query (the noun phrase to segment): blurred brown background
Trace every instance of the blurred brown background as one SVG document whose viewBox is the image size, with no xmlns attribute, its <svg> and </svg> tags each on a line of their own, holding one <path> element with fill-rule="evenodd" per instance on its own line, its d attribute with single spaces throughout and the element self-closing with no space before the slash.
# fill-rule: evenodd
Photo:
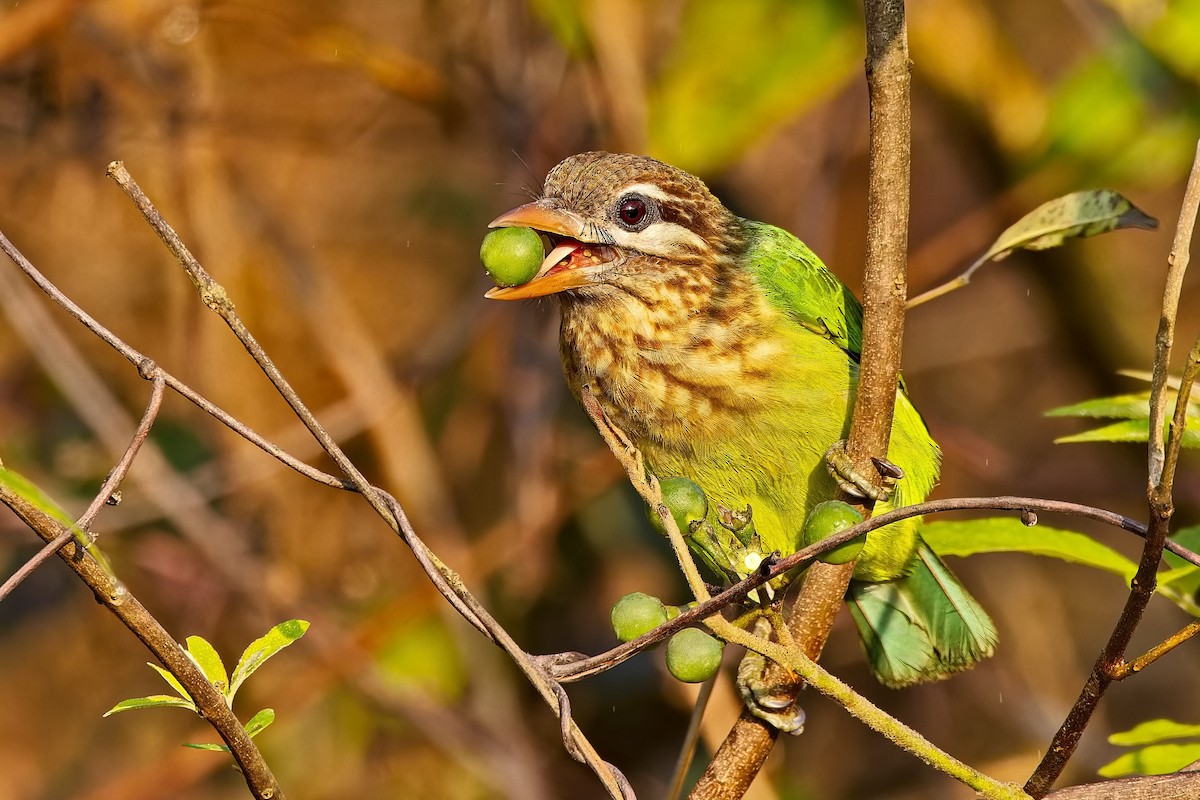
<svg viewBox="0 0 1200 800">
<path fill-rule="evenodd" d="M 857 288 L 863 251 L 866 109 L 859 5 L 841 0 L 640 3 L 626 0 L 176 2 L 172 0 L 0 0 L 0 228 L 53 282 L 120 336 L 255 429 L 322 467 L 317 450 L 103 170 L 120 158 L 219 282 L 283 371 L 373 481 L 396 493 L 423 536 L 531 652 L 600 651 L 612 644 L 607 611 L 628 590 L 684 601 L 681 583 L 618 468 L 560 380 L 553 303 L 490 304 L 476 252 L 487 221 L 535 192 L 546 170 L 567 154 L 597 148 L 645 151 L 698 173 L 739 213 L 785 226 L 809 242 L 847 283 Z M 1125 232 L 990 266 L 967 289 L 912 312 L 904 346 L 910 390 L 947 455 L 939 496 L 1034 493 L 1144 516 L 1144 447 L 1051 444 L 1081 426 L 1042 412 L 1092 396 L 1142 388 L 1115 370 L 1149 369 L 1167 248 L 1200 123 L 1199 0 L 914 0 L 909 4 L 915 109 L 911 290 L 922 291 L 959 272 L 1004 227 L 1044 199 L 1080 188 L 1115 187 L 1165 223 L 1157 233 Z M 265 667 L 238 695 L 242 719 L 269 704 L 280 718 L 258 741 L 291 798 L 600 798 L 600 784 L 561 750 L 555 719 L 504 656 L 447 610 L 405 550 L 358 498 L 301 479 L 174 395 L 152 437 L 172 466 L 135 465 L 120 507 L 103 512 L 96 529 L 119 574 L 176 636 L 206 635 L 230 661 L 273 623 L 296 616 L 314 622 L 309 636 Z M 178 747 L 213 735 L 182 710 L 99 716 L 120 699 L 163 691 L 143 649 L 53 560 L 0 606 L 0 798 L 218 798 L 242 796 L 244 786 L 223 757 Z M 998 619 L 1003 645 L 993 661 L 949 683 L 893 693 L 871 683 L 847 619 L 841 619 L 825 656 L 830 668 L 961 758 L 1003 779 L 1025 779 L 1074 696 L 1126 595 L 1117 578 L 1029 556 L 981 556 L 953 564 Z M 96 426 L 128 436 L 149 392 L 135 370 L 56 308 L 32 337 L 0 315 L 0 457 L 79 513 L 114 461 Z M 971 794 L 890 746 L 820 697 L 808 697 L 809 731 L 779 746 L 756 788 L 758 798 L 958 798 Z M 647 799 L 663 794 L 691 702 L 653 653 L 570 689 L 579 724 Z M 1067 777 L 1084 781 L 1116 754 L 1104 734 L 1159 715 L 1197 723 L 1194 644 L 1110 694 Z M 7 577 L 38 545 L 10 514 L 0 514 L 0 562 Z M 1181 611 L 1156 600 L 1135 649 L 1185 623 Z M 75 348 L 117 401 L 110 412 L 73 369 L 52 373 Z M 1180 522 L 1195 522 L 1200 486 L 1190 457 L 1179 486 Z M 1185 289 L 1180 350 L 1198 330 L 1195 280 Z M 710 712 L 710 734 L 720 739 L 736 709 L 727 695 Z M 1138 543 L 1113 531 L 1094 532 L 1130 555 Z M 10 305 L 46 304 L 10 291 Z"/>
</svg>

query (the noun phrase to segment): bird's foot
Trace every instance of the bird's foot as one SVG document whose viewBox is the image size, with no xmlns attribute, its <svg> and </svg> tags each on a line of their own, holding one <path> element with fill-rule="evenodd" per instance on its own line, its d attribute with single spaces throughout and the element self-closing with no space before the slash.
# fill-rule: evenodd
<svg viewBox="0 0 1200 800">
<path fill-rule="evenodd" d="M 897 481 L 903 478 L 904 474 L 901 468 L 886 459 L 876 458 L 871 459 L 878 473 L 880 486 L 856 470 L 846 448 L 846 440 L 839 440 L 827 452 L 825 458 L 827 469 L 837 484 L 840 490 L 851 496 L 868 499 L 877 502 L 887 501 L 891 496 Z"/>
<path fill-rule="evenodd" d="M 795 674 L 755 652 L 749 650 L 739 664 L 736 683 L 739 694 L 750 713 L 783 732 L 798 735 L 803 731 L 806 717 L 804 710 L 798 705 L 798 695 L 804 684 Z M 755 633 L 765 638 L 771 627 L 765 618 L 760 618 L 755 624 Z"/>
</svg>

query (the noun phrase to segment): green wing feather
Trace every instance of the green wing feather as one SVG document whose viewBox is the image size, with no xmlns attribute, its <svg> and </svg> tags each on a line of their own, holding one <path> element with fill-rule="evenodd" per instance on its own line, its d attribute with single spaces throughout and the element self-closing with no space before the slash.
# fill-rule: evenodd
<svg viewBox="0 0 1200 800">
<path fill-rule="evenodd" d="M 916 566 L 911 574 L 899 580 L 883 583 L 852 583 L 846 599 L 872 670 L 883 684 L 897 688 L 946 677 L 992 655 L 997 641 L 997 631 L 986 612 L 926 544 L 921 542 L 917 551 Z"/>
<path fill-rule="evenodd" d="M 771 304 L 783 311 L 796 322 L 834 341 L 857 362 L 861 354 L 862 310 L 859 301 L 805 244 L 788 232 L 767 224 L 746 220 L 744 224 L 750 238 L 746 266 L 757 278 Z"/>
<path fill-rule="evenodd" d="M 883 583 L 852 582 L 846 597 L 848 608 L 855 624 L 871 670 L 880 682 L 891 688 L 899 688 L 920 682 L 923 676 L 933 673 L 937 662 L 937 656 L 931 639 L 909 597 L 904 592 L 899 581 Z"/>
<path fill-rule="evenodd" d="M 847 601 L 872 669 L 883 684 L 898 687 L 944 678 L 993 654 L 997 638 L 995 627 L 984 610 L 926 544 L 919 541 L 909 574 L 896 580 L 871 583 L 856 579 L 848 590 Z M 752 272 L 771 304 L 801 326 L 833 341 L 856 363 L 861 356 L 862 308 L 856 298 L 805 244 L 784 230 L 748 219 L 743 223 L 750 239 L 744 266 Z M 898 405 L 889 455 L 908 473 L 892 503 L 916 502 L 927 496 L 937 478 L 938 451 L 918 413 L 903 399 Z M 906 538 L 894 525 L 873 535 L 887 534 L 886 545 L 907 549 L 916 537 L 916 522 Z"/>
</svg>

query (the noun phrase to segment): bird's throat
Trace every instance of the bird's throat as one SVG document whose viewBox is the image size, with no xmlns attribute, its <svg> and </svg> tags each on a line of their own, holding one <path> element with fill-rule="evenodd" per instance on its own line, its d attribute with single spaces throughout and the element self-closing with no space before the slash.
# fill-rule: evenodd
<svg viewBox="0 0 1200 800">
<path fill-rule="evenodd" d="M 719 276 L 692 270 L 671 280 L 648 280 L 653 270 L 642 270 L 639 281 L 606 286 L 602 291 L 562 296 L 561 355 L 568 382 L 577 397 L 583 384 L 589 385 L 614 423 L 642 447 L 689 448 L 698 440 L 729 437 L 760 403 L 774 363 L 786 345 L 773 332 L 773 311 L 743 275 Z"/>
</svg>

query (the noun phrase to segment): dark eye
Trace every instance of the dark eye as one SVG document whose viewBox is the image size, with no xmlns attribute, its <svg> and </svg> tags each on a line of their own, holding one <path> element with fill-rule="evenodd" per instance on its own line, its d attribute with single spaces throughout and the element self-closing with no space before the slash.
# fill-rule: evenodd
<svg viewBox="0 0 1200 800">
<path fill-rule="evenodd" d="M 646 200 L 638 195 L 629 195 L 620 200 L 617 207 L 617 217 L 620 224 L 627 229 L 633 231 L 639 231 L 645 228 L 651 220 L 650 210 Z"/>
</svg>

